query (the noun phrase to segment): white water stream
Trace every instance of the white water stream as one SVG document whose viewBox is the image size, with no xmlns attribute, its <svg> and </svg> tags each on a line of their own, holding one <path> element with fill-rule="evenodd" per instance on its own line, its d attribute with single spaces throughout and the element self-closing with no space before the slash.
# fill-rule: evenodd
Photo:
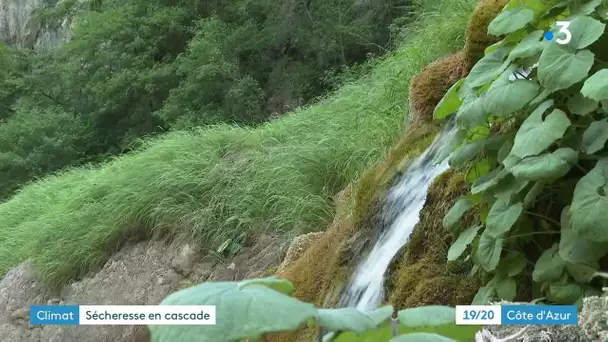
<svg viewBox="0 0 608 342">
<path fill-rule="evenodd" d="M 388 191 L 381 214 L 384 219 L 388 219 L 388 226 L 380 236 L 366 258 L 358 265 L 342 300 L 344 306 L 355 307 L 360 310 L 367 311 L 376 309 L 382 302 L 384 298 L 384 283 L 387 269 L 394 257 L 407 242 L 414 227 L 419 221 L 419 215 L 424 205 L 429 186 L 434 179 L 449 168 L 447 157 L 438 164 L 436 160 L 445 145 L 455 133 L 452 123 L 448 122 L 446 128 L 424 152 L 407 169 L 397 183 Z"/>
</svg>

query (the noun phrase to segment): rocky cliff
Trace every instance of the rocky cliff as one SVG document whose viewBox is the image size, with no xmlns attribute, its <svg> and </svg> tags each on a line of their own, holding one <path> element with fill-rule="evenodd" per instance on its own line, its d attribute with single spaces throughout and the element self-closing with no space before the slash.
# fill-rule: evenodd
<svg viewBox="0 0 608 342">
<path fill-rule="evenodd" d="M 0 40 L 12 47 L 26 49 L 32 49 L 40 51 L 52 49 L 60 45 L 70 37 L 70 29 L 72 24 L 72 20 L 66 19 L 52 25 L 42 23 L 35 15 L 36 9 L 55 7 L 59 5 L 61 1 L 53 0 L 0 0 Z"/>
</svg>

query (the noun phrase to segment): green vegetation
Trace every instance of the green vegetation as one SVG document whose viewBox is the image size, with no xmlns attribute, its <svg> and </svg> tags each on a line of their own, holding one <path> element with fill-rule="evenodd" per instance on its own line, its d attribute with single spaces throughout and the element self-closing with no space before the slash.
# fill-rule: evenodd
<svg viewBox="0 0 608 342">
<path fill-rule="evenodd" d="M 130 237 L 143 238 L 163 233 L 195 239 L 217 246 L 230 239 L 238 244 L 243 235 L 253 230 L 271 230 L 279 232 L 302 232 L 323 229 L 332 219 L 331 197 L 360 176 L 361 172 L 381 159 L 400 133 L 408 108 L 407 93 L 409 79 L 432 61 L 464 45 L 462 33 L 475 1 L 462 1 L 426 1 L 421 4 L 420 20 L 408 27 L 408 38 L 404 47 L 373 64 L 372 71 L 358 80 L 348 82 L 332 95 L 309 107 L 296 110 L 290 114 L 254 129 L 222 125 L 186 132 L 174 132 L 152 140 L 145 140 L 137 151 L 112 160 L 98 167 L 83 167 L 51 176 L 29 185 L 0 207 L 0 275 L 26 258 L 32 258 L 40 270 L 42 279 L 51 285 L 58 286 L 98 266 Z"/>
<path fill-rule="evenodd" d="M 216 324 L 196 326 L 150 326 L 151 340 L 155 342 L 184 341 L 212 341 L 216 342 L 259 341 L 266 333 L 292 330 L 304 325 L 317 325 L 321 332 L 331 332 L 321 340 L 328 342 L 399 341 L 418 341 L 440 342 L 471 341 L 480 327 L 456 325 L 456 314 L 454 308 L 442 306 L 428 306 L 401 310 L 395 314 L 393 306 L 385 306 L 367 314 L 353 308 L 329 309 L 319 308 L 291 297 L 295 289 L 292 283 L 286 280 L 270 277 L 259 279 L 252 279 L 239 282 L 209 282 L 176 292 L 164 299 L 161 305 L 216 305 Z"/>
<path fill-rule="evenodd" d="M 444 218 L 443 225 L 446 229 L 464 228 L 448 252 L 448 260 L 456 260 L 466 253 L 475 264 L 474 272 L 485 284 L 476 295 L 473 303 L 487 303 L 498 298 L 509 301 L 533 299 L 558 304 L 581 304 L 583 297 L 598 294 L 605 283 L 604 271 L 608 265 L 608 230 L 606 190 L 608 166 L 607 152 L 608 82 L 606 63 L 608 4 L 601 1 L 525 1 L 511 1 L 489 25 L 489 33 L 505 38 L 488 48 L 484 57 L 475 65 L 466 79 L 461 80 L 452 87 L 435 110 L 435 118 L 441 119 L 454 112 L 459 131 L 450 148 L 455 151 L 450 160 L 451 166 L 466 173 L 470 194 L 460 198 Z M 462 225 L 460 217 L 475 207 L 481 214 L 477 222 Z M 559 21 L 568 21 L 571 39 L 562 45 L 555 40 L 566 38 Z M 552 30 L 556 39 L 544 40 L 545 30 Z"/>
<path fill-rule="evenodd" d="M 124 0 L 64 0 L 55 8 L 39 10 L 35 19 L 52 26 L 68 17 L 74 24 L 71 41 L 52 51 L 15 50 L 0 46 L 0 141 L 11 140 L 10 144 L 0 144 L 0 199 L 6 199 L 26 182 L 67 167 L 102 161 L 111 156 L 127 152 L 139 146 L 139 138 L 177 129 L 189 129 L 194 126 L 227 123 L 254 126 L 301 105 L 308 104 L 353 75 L 365 70 L 359 65 L 371 55 L 380 55 L 393 49 L 401 26 L 409 21 L 410 1 L 372 2 L 357 2 L 353 0 L 319 0 L 278 2 L 267 0 L 206 1 Z M 32 131 L 22 131 L 26 124 Z"/>
</svg>

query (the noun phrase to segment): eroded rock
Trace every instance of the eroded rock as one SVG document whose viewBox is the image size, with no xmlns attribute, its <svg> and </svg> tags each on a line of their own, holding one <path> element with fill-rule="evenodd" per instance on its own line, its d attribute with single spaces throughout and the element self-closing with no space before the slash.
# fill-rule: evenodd
<svg viewBox="0 0 608 342">
<path fill-rule="evenodd" d="M 270 236 L 262 236 L 252 246 L 243 248 L 239 254 L 229 260 L 220 260 L 209 255 L 202 257 L 200 246 L 193 244 L 166 243 L 161 241 L 149 241 L 127 246 L 112 256 L 97 273 L 64 287 L 59 294 L 53 293 L 37 280 L 35 270 L 30 262 L 23 263 L 6 274 L 0 282 L 0 341 L 23 342 L 124 342 L 149 342 L 149 333 L 146 326 L 30 326 L 29 321 L 29 306 L 42 304 L 57 305 L 157 305 L 170 294 L 178 290 L 205 280 L 228 281 L 254 277 L 265 274 L 268 269 L 274 269 L 281 263 L 283 255 L 280 250 L 278 240 Z"/>
</svg>

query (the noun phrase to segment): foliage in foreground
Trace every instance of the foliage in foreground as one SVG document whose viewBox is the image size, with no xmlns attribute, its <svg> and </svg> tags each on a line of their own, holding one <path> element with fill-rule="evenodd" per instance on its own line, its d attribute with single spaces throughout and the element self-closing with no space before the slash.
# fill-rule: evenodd
<svg viewBox="0 0 608 342">
<path fill-rule="evenodd" d="M 435 109 L 435 119 L 442 119 L 453 113 L 459 129 L 449 151 L 451 166 L 465 171 L 470 185 L 470 194 L 459 199 L 445 217 L 443 223 L 446 229 L 460 229 L 460 235 L 450 249 L 447 260 L 457 260 L 466 250 L 476 265 L 473 272 L 486 281 L 473 303 L 486 303 L 496 298 L 511 301 L 521 296 L 562 304 L 581 303 L 582 298 L 598 292 L 601 282 L 598 276 L 606 265 L 605 256 L 608 252 L 608 151 L 605 147 L 608 136 L 608 70 L 604 61 L 607 56 L 608 40 L 604 32 L 608 15 L 608 4 L 599 0 L 583 1 L 558 1 L 512 0 L 489 25 L 488 33 L 505 38 L 486 50 L 485 56 L 472 69 L 468 77 L 455 83 Z M 479 212 L 481 221 L 470 227 L 459 227 L 460 217 L 474 208 Z M 554 32 L 555 40 L 542 39 L 546 30 Z M 568 29 L 571 40 L 566 44 L 557 44 L 556 39 L 566 39 Z M 532 294 L 522 285 L 530 282 L 534 284 Z M 561 21 L 570 22 L 564 30 Z"/>
<path fill-rule="evenodd" d="M 444 342 L 455 341 L 471 341 L 480 327 L 455 325 L 455 308 L 443 306 L 429 306 L 400 310 L 395 317 L 393 306 L 385 306 L 368 313 L 352 308 L 328 309 L 319 308 L 291 297 L 295 289 L 291 282 L 274 277 L 246 280 L 239 282 L 208 282 L 173 293 L 164 300 L 160 305 L 216 305 L 216 325 L 184 326 L 149 326 L 153 342 L 192 341 L 234 342 L 243 340 L 256 341 L 268 333 L 293 330 L 306 325 L 316 325 L 319 330 L 318 340 L 326 342 L 379 341 L 403 342 L 412 341 Z M 322 337 L 322 331 L 330 333 Z"/>
</svg>

